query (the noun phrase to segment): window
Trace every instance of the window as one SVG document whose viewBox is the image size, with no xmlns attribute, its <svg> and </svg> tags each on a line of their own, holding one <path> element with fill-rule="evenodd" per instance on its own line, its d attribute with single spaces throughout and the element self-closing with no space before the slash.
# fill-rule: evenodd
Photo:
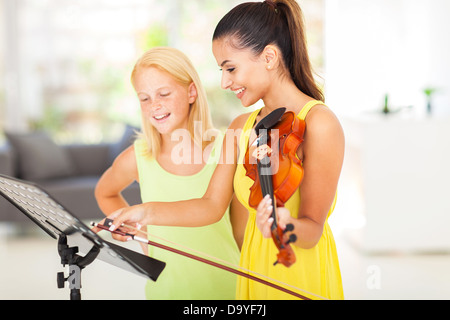
<svg viewBox="0 0 450 320">
<path fill-rule="evenodd" d="M 190 57 L 198 71 L 207 91 L 215 124 L 220 127 L 226 127 L 233 117 L 245 111 L 232 92 L 226 92 L 220 88 L 220 75 L 211 50 L 211 39 L 215 25 L 226 12 L 242 1 L 230 0 L 173 0 L 169 1 L 141 0 L 116 1 L 98 0 L 83 1 L 73 0 L 5 0 L 0 5 L 0 12 L 8 18 L 0 28 L 7 35 L 0 45 L 0 129 L 47 130 L 59 143 L 95 143 L 115 140 L 120 136 L 125 124 L 140 126 L 139 104 L 130 83 L 130 74 L 136 60 L 146 49 L 158 45 L 170 45 L 182 50 Z M 322 61 L 322 25 L 323 1 L 309 0 L 301 3 L 306 19 L 312 61 L 320 74 Z"/>
</svg>

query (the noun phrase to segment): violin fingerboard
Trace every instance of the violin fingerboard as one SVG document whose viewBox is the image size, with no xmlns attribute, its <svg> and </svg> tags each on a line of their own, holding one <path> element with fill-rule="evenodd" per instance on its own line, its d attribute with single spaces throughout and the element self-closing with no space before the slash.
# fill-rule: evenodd
<svg viewBox="0 0 450 320">
<path fill-rule="evenodd" d="M 272 202 L 272 211 L 271 216 L 274 220 L 272 224 L 271 229 L 277 228 L 277 219 L 275 211 L 276 204 L 274 194 L 272 175 L 268 173 L 271 171 L 270 163 L 270 159 L 266 156 L 266 157 L 257 163 L 258 171 L 259 178 L 261 187 L 262 195 L 263 199 L 266 195 L 270 195 Z M 267 157 L 269 164 L 261 164 Z"/>
<path fill-rule="evenodd" d="M 277 228 L 277 219 L 275 211 L 276 204 L 274 195 L 273 180 L 273 176 L 270 158 L 266 154 L 262 159 L 257 161 L 257 169 L 261 187 L 262 195 L 263 199 L 266 195 L 270 195 L 272 202 L 272 207 L 273 207 L 272 211 L 271 216 L 274 220 L 271 227 L 272 230 Z M 258 147 L 262 145 L 267 144 L 268 138 L 267 130 L 262 128 L 259 132 Z"/>
</svg>

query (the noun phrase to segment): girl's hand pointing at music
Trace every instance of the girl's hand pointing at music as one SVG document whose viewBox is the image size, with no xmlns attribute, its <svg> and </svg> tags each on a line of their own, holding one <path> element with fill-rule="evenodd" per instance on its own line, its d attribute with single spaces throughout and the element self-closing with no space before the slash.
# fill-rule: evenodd
<svg viewBox="0 0 450 320">
<path fill-rule="evenodd" d="M 109 228 L 110 231 L 113 231 L 119 228 L 123 231 L 130 234 L 137 234 L 142 225 L 148 225 L 149 223 L 147 214 L 145 208 L 143 204 L 141 204 L 120 209 L 107 216 L 100 224 L 104 224 L 105 219 L 109 219 L 113 221 Z M 113 234 L 113 239 L 120 241 L 129 241 L 131 238 L 128 236 L 122 236 L 117 234 Z M 97 232 L 103 230 L 95 226 L 92 231 Z M 132 226 L 132 228 L 128 228 L 127 226 Z"/>
</svg>

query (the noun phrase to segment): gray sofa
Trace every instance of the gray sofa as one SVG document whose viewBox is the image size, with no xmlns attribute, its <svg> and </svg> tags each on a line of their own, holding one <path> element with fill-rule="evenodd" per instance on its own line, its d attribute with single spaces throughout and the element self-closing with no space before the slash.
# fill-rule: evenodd
<svg viewBox="0 0 450 320">
<path fill-rule="evenodd" d="M 6 175 L 38 184 L 50 195 L 59 202 L 70 212 L 77 217 L 84 220 L 98 220 L 104 217 L 95 200 L 94 192 L 96 184 L 102 173 L 111 165 L 114 158 L 132 142 L 132 128 L 127 128 L 122 139 L 116 143 L 108 144 L 84 145 L 57 145 L 44 133 L 22 134 L 6 134 L 8 142 L 0 147 L 0 174 Z M 0 195 L 0 222 L 28 222 L 28 218 Z M 141 203 L 138 183 L 134 183 L 122 192 L 126 200 L 131 204 Z"/>
</svg>

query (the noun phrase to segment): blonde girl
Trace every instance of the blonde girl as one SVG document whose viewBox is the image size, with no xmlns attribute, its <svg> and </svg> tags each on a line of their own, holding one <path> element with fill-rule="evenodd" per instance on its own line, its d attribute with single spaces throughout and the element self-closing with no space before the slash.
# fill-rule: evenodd
<svg viewBox="0 0 450 320">
<path fill-rule="evenodd" d="M 204 194 L 216 166 L 221 147 L 222 139 L 219 132 L 213 128 L 204 89 L 196 72 L 189 59 L 179 50 L 166 47 L 158 47 L 147 51 L 137 62 L 132 72 L 131 81 L 140 101 L 142 120 L 142 131 L 134 143 L 117 157 L 112 165 L 102 176 L 96 188 L 96 198 L 101 209 L 107 215 L 128 205 L 121 195 L 121 191 L 134 181 L 139 181 L 142 201 L 146 203 L 154 201 L 170 202 L 200 197 Z M 146 288 L 147 299 L 233 299 L 235 295 L 236 279 L 234 275 L 179 255 L 153 247 L 145 247 L 144 251 L 155 258 L 166 262 L 166 267 L 156 282 L 148 281 Z M 239 250 L 233 236 L 228 209 L 224 208 L 220 218 L 212 225 L 195 228 L 143 225 L 149 239 L 160 242 L 161 238 L 222 259 L 234 263 L 238 262 Z M 184 212 L 179 211 L 171 217 L 183 220 Z"/>
</svg>

